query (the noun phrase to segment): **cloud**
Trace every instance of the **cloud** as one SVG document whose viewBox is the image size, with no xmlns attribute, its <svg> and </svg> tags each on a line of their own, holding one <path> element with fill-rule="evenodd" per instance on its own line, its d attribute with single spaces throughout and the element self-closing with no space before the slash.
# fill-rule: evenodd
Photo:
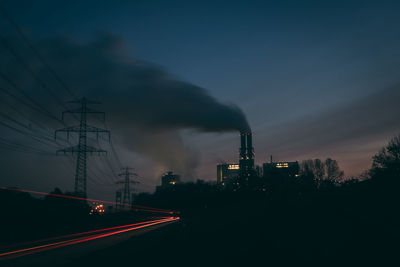
<svg viewBox="0 0 400 267">
<path fill-rule="evenodd" d="M 197 166 L 197 154 L 183 143 L 179 132 L 183 129 L 193 129 L 205 132 L 249 131 L 250 127 L 243 112 L 235 105 L 222 103 L 215 99 L 204 89 L 179 79 L 170 74 L 160 66 L 132 57 L 127 45 L 123 39 L 115 35 L 105 34 L 92 41 L 84 43 L 64 38 L 59 38 L 44 40 L 35 46 L 39 52 L 75 93 L 80 97 L 84 96 L 93 100 L 102 102 L 102 105 L 92 107 L 106 111 L 108 124 L 112 131 L 114 138 L 118 139 L 120 144 L 127 146 L 130 150 L 153 160 L 159 169 L 176 171 L 188 176 L 192 173 Z M 62 101 L 71 100 L 68 94 L 34 55 L 24 51 L 24 59 L 45 84 L 47 89 L 43 89 L 19 64 L 10 58 L 7 65 L 7 75 L 37 101 L 58 116 L 67 105 L 60 106 Z M 39 120 L 54 128 L 61 126 L 44 119 L 42 115 L 29 111 L 35 120 Z M 49 91 L 57 95 L 59 99 L 51 98 Z"/>
<path fill-rule="evenodd" d="M 370 161 L 370 157 L 382 146 L 386 140 L 400 132 L 400 87 L 396 85 L 355 101 L 352 103 L 300 118 L 296 120 L 275 125 L 267 131 L 260 129 L 256 129 L 256 132 L 265 132 L 267 133 L 257 138 L 264 140 L 270 153 L 275 153 L 283 157 L 287 157 L 303 159 L 307 157 L 336 157 L 340 162 L 351 175 L 355 174 L 367 168 Z"/>
</svg>

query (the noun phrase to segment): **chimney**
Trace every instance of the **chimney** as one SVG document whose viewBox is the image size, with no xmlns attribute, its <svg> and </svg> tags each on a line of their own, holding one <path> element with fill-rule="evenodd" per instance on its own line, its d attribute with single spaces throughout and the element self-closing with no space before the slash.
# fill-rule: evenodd
<svg viewBox="0 0 400 267">
<path fill-rule="evenodd" d="M 248 133 L 247 134 L 247 155 L 249 160 L 255 159 L 254 158 L 254 149 L 252 143 L 252 133 L 250 132 Z"/>
<path fill-rule="evenodd" d="M 244 132 L 240 133 L 241 140 L 240 155 L 240 160 L 245 160 L 246 158 L 246 133 L 242 133 Z"/>
</svg>

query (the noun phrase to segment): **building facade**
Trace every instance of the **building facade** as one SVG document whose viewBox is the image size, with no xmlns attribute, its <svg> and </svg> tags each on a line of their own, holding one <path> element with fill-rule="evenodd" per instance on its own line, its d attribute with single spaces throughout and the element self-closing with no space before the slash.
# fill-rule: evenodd
<svg viewBox="0 0 400 267">
<path fill-rule="evenodd" d="M 276 162 L 264 163 L 263 166 L 263 176 L 266 178 L 276 175 L 288 177 L 297 177 L 299 176 L 300 166 L 299 168 L 299 164 L 296 160 L 296 162 Z"/>
<path fill-rule="evenodd" d="M 232 179 L 237 178 L 239 174 L 239 168 L 240 170 L 239 164 L 218 164 L 217 167 L 217 183 L 224 185 L 225 185 L 226 181 Z"/>
<path fill-rule="evenodd" d="M 175 174 L 171 171 L 170 171 L 166 173 L 161 177 L 161 187 L 167 187 L 175 185 L 180 183 L 180 175 L 176 174 Z"/>
</svg>

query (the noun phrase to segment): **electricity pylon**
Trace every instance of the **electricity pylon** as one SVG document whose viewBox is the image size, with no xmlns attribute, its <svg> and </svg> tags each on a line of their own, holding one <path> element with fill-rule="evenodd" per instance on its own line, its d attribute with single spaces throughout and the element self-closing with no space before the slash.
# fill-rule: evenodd
<svg viewBox="0 0 400 267">
<path fill-rule="evenodd" d="M 117 175 L 122 176 L 123 176 L 126 178 L 122 181 L 115 182 L 118 184 L 123 184 L 124 186 L 122 201 L 122 204 L 131 204 L 131 200 L 130 185 L 133 184 L 139 184 L 139 182 L 131 179 L 131 176 L 135 176 L 135 177 L 139 176 L 135 173 L 129 171 L 134 169 L 133 168 L 125 167 L 127 168 L 123 168 L 121 173 Z"/>
<path fill-rule="evenodd" d="M 73 126 L 60 129 L 55 131 L 55 139 L 57 139 L 57 133 L 62 132 L 66 133 L 68 142 L 70 133 L 79 133 L 79 138 L 78 145 L 69 147 L 64 149 L 58 150 L 57 153 L 72 154 L 77 153 L 77 157 L 75 177 L 75 185 L 74 191 L 77 196 L 86 198 L 87 194 L 86 185 L 87 187 L 87 155 L 89 152 L 92 156 L 96 152 L 99 156 L 103 153 L 107 154 L 107 151 L 90 146 L 87 145 L 87 133 L 95 133 L 97 140 L 100 133 L 108 134 L 108 140 L 110 140 L 110 132 L 107 130 L 88 125 L 87 122 L 87 114 L 101 114 L 104 122 L 105 118 L 105 113 L 88 108 L 88 104 L 100 104 L 97 102 L 90 101 L 83 97 L 80 101 L 69 101 L 68 103 L 80 104 L 79 108 L 64 111 L 62 114 L 62 120 L 64 120 L 64 114 L 80 114 L 80 122 L 79 126 Z"/>
</svg>

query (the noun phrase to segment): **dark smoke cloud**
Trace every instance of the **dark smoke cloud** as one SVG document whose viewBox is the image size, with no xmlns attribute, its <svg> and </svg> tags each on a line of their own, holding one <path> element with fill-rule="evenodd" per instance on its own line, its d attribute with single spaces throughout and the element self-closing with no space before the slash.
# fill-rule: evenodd
<svg viewBox="0 0 400 267">
<path fill-rule="evenodd" d="M 249 127 L 245 116 L 241 110 L 235 105 L 221 103 L 214 98 L 204 89 L 179 79 L 170 74 L 160 66 L 132 57 L 130 52 L 124 40 L 115 35 L 103 35 L 91 42 L 83 43 L 64 38 L 60 38 L 42 41 L 36 46 L 39 51 L 48 62 L 78 96 L 84 96 L 103 103 L 92 108 L 106 111 L 108 123 L 118 143 L 126 146 L 132 151 L 153 159 L 160 171 L 170 169 L 188 176 L 197 166 L 197 154 L 183 144 L 179 131 L 187 128 L 205 132 L 248 131 Z M 34 95 L 37 101 L 50 108 L 58 115 L 61 109 L 27 73 L 23 71 L 15 61 L 7 64 L 8 74 L 15 80 L 30 94 Z M 33 55 L 26 52 L 24 58 L 46 83 L 50 89 L 61 95 L 64 101 L 69 100 L 68 95 Z"/>
<path fill-rule="evenodd" d="M 141 127 L 160 130 L 167 129 L 193 128 L 203 131 L 245 131 L 250 129 L 244 114 L 237 106 L 220 103 L 204 89 L 187 82 L 181 81 L 174 77 L 161 67 L 132 57 L 125 46 L 125 42 L 120 38 L 111 35 L 107 35 L 93 42 L 82 45 L 63 39 L 46 41 L 40 46 L 46 58 L 51 59 L 51 63 L 63 73 L 67 73 L 69 84 L 78 89 L 80 93 L 110 102 L 110 112 L 120 115 L 120 121 L 128 122 Z"/>
</svg>

